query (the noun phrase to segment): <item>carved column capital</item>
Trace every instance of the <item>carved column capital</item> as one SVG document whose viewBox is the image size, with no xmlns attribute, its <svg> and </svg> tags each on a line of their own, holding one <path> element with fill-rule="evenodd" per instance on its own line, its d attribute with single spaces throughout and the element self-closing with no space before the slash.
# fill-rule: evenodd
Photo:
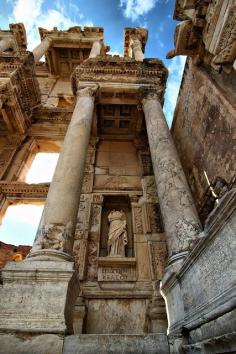
<svg viewBox="0 0 236 354">
<path fill-rule="evenodd" d="M 97 93 L 99 86 L 99 85 L 94 84 L 94 85 L 83 88 L 79 88 L 77 91 L 77 97 L 95 97 Z"/>
<path fill-rule="evenodd" d="M 163 89 L 161 88 L 162 89 L 155 87 L 141 87 L 139 91 L 140 99 L 143 105 L 145 101 L 150 100 L 156 100 L 162 103 L 162 95 Z"/>
</svg>

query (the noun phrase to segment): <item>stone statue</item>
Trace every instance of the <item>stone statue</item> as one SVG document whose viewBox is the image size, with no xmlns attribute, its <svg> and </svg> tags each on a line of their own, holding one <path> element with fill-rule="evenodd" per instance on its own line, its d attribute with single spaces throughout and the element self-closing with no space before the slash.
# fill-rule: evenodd
<svg viewBox="0 0 236 354">
<path fill-rule="evenodd" d="M 125 246 L 126 246 L 128 242 L 126 226 L 127 224 L 125 214 L 123 211 L 119 211 L 113 210 L 108 214 L 108 219 L 110 224 L 108 236 L 108 255 L 112 257 L 125 257 Z"/>
</svg>

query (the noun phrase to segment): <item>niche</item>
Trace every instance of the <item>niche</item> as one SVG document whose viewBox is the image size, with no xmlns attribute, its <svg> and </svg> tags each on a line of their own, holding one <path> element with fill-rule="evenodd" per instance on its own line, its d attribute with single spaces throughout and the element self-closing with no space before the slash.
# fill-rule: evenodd
<svg viewBox="0 0 236 354">
<path fill-rule="evenodd" d="M 132 218 L 130 201 L 128 196 L 115 196 L 110 195 L 108 196 L 104 196 L 104 200 L 103 204 L 102 213 L 101 234 L 100 241 L 100 257 L 106 257 L 108 254 L 108 240 L 109 224 L 108 217 L 109 213 L 113 210 L 121 210 L 125 213 L 127 224 L 127 231 L 128 243 L 125 249 L 125 257 L 134 257 L 133 237 L 132 224 Z"/>
</svg>

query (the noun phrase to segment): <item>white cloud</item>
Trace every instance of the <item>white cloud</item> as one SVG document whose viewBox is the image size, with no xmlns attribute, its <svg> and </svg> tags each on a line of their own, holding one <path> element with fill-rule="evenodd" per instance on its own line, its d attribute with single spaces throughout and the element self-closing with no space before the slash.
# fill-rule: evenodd
<svg viewBox="0 0 236 354">
<path fill-rule="evenodd" d="M 125 17 L 130 19 L 134 22 L 135 21 L 141 16 L 146 15 L 149 11 L 153 9 L 158 0 L 120 0 L 120 6 L 123 10 L 123 11 Z"/>
<path fill-rule="evenodd" d="M 169 74 L 165 96 L 164 112 L 166 116 L 169 127 L 171 125 L 178 95 L 181 81 L 185 64 L 186 58 L 185 56 L 175 56 L 171 61 L 170 65 L 168 66 Z"/>
<path fill-rule="evenodd" d="M 33 50 L 40 42 L 38 31 L 38 27 L 42 27 L 50 30 L 54 27 L 58 27 L 58 29 L 65 30 L 71 27 L 79 25 L 84 26 L 93 26 L 92 22 L 88 20 L 84 20 L 84 15 L 80 11 L 77 5 L 73 4 L 74 3 L 67 4 L 69 10 L 73 10 L 73 20 L 69 15 L 67 9 L 63 5 L 63 3 L 59 0 L 52 2 L 53 7 L 44 10 L 43 7 L 45 0 L 15 0 L 13 3 L 13 10 L 11 15 L 9 18 L 9 23 L 19 22 L 23 22 L 26 28 L 28 44 L 28 49 Z M 77 17 L 80 22 L 80 25 L 76 20 Z"/>
</svg>

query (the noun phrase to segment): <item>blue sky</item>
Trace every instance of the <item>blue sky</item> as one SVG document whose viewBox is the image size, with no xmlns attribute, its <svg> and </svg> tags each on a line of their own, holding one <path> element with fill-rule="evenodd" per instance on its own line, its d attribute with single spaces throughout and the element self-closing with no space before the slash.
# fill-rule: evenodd
<svg viewBox="0 0 236 354">
<path fill-rule="evenodd" d="M 166 92 L 164 110 L 169 126 L 171 125 L 175 105 L 185 61 L 185 57 L 176 57 L 170 61 L 165 58 L 166 53 L 173 48 L 174 30 L 177 22 L 172 19 L 175 0 L 53 0 L 0 0 L 0 29 L 8 29 L 8 23 L 23 22 L 26 28 L 28 41 L 28 48 L 31 50 L 39 43 L 38 26 L 50 29 L 57 27 L 60 29 L 66 29 L 72 26 L 78 25 L 85 26 L 99 26 L 104 27 L 105 33 L 105 43 L 110 46 L 112 53 L 123 54 L 123 31 L 124 27 L 146 27 L 149 31 L 148 41 L 146 47 L 145 56 L 150 58 L 157 57 L 163 60 L 169 71 L 169 75 Z M 17 231 L 18 237 L 15 230 L 20 230 L 22 225 L 14 226 L 14 222 L 20 223 L 19 216 L 16 221 L 12 215 L 8 224 L 20 244 L 29 243 L 28 231 L 23 228 L 21 234 Z M 10 229 L 5 230 L 4 222 L 0 229 L 0 240 L 6 242 L 5 239 L 9 239 Z M 38 223 L 35 211 L 33 221 L 27 226 L 34 235 Z M 22 211 L 14 211 L 15 215 L 20 215 Z M 30 182 L 40 182 L 36 179 Z M 29 216 L 29 210 L 25 213 Z M 22 216 L 25 221 L 27 219 Z M 34 229 L 32 232 L 32 224 Z"/>
</svg>

